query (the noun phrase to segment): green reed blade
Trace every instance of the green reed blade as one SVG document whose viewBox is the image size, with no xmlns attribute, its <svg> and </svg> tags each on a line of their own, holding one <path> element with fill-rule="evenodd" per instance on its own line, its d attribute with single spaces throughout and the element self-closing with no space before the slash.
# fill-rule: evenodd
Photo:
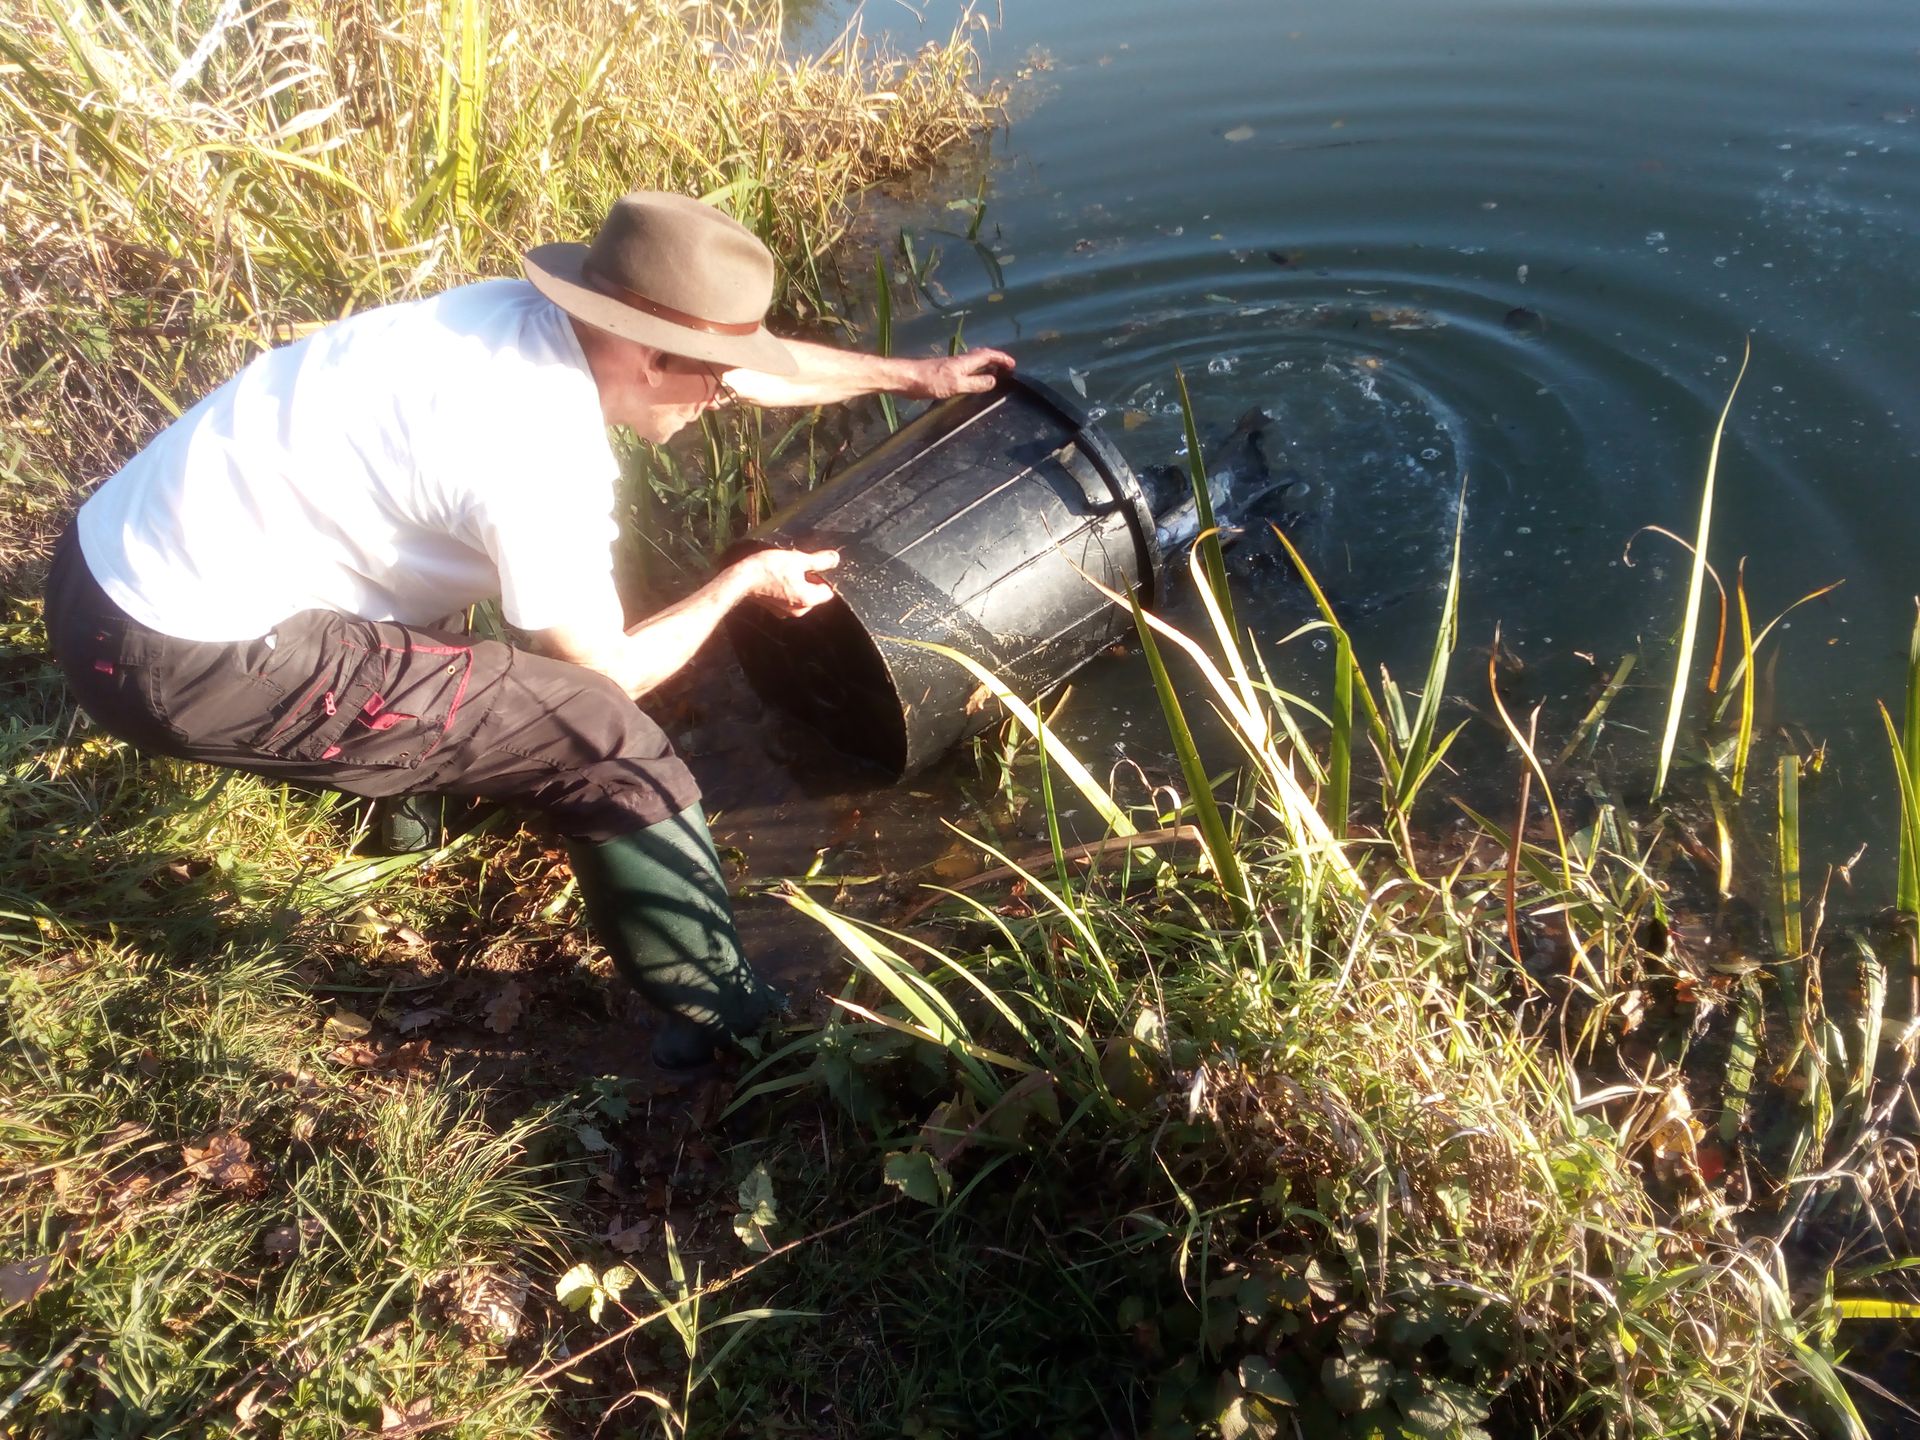
<svg viewBox="0 0 1920 1440">
<path fill-rule="evenodd" d="M 1897 749 L 1901 753 L 1908 782 L 1920 774 L 1920 602 L 1916 602 L 1916 621 L 1910 637 L 1903 733 Z M 1901 831 L 1897 896 L 1897 907 L 1907 914 L 1920 914 L 1920 815 L 1916 817 L 1909 783 L 1903 786 L 1903 816 L 1908 818 Z"/>
<path fill-rule="evenodd" d="M 1718 459 L 1728 416 L 1751 357 L 1751 342 L 1749 338 L 1741 366 L 1714 431 L 1703 489 L 1685 612 L 1668 713 L 1658 757 L 1652 797 L 1656 801 L 1663 792 L 1683 714 L 1688 680 L 1697 635 L 1699 610 L 1703 593 Z"/>
<path fill-rule="evenodd" d="M 1871 1117 L 1875 1076 L 1881 1044 L 1889 988 L 1887 967 L 1868 940 L 1856 934 L 1854 944 L 1860 967 L 1859 1052 L 1845 1098 L 1855 1115 L 1851 1131 L 1855 1141 L 1864 1131 Z"/>
<path fill-rule="evenodd" d="M 1778 922 L 1782 951 L 1791 960 L 1803 954 L 1802 908 L 1799 833 L 1800 813 L 1799 794 L 1800 760 L 1796 754 L 1780 756 L 1778 771 Z"/>
<path fill-rule="evenodd" d="M 1734 1018 L 1734 1029 L 1729 1050 L 1718 1131 L 1721 1142 L 1728 1144 L 1734 1142 L 1745 1123 L 1751 1103 L 1753 1081 L 1759 1050 L 1759 1035 L 1762 1013 L 1760 991 L 1749 977 L 1741 982 Z"/>
<path fill-rule="evenodd" d="M 463 0 L 460 23 L 458 88 L 455 103 L 455 127 L 451 197 L 456 236 L 463 238 L 472 221 L 474 188 L 479 169 L 479 128 L 485 78 L 486 12 L 478 0 Z"/>
<path fill-rule="evenodd" d="M 1916 775 L 1901 735 L 1896 731 L 1885 705 L 1881 702 L 1878 706 L 1887 733 L 1900 796 L 1899 828 L 1902 863 L 1901 882 L 1903 887 L 1908 879 L 1905 868 L 1908 857 L 1920 857 L 1920 796 L 1916 796 Z M 1899 894 L 1898 907 L 1906 913 L 1920 913 L 1903 888 Z"/>
<path fill-rule="evenodd" d="M 1753 737 L 1754 713 L 1754 690 L 1753 639 L 1749 606 L 1744 585 L 1745 556 L 1741 558 L 1736 575 L 1736 593 L 1742 645 L 1740 700 L 1740 721 L 1732 767 L 1730 785 L 1736 795 L 1744 794 L 1744 785 Z"/>
<path fill-rule="evenodd" d="M 883 356 L 890 356 L 892 347 L 892 306 L 889 280 L 883 256 L 876 254 L 874 262 L 876 289 L 876 351 Z M 900 426 L 894 397 L 883 392 L 879 397 L 881 407 L 889 432 L 896 432 Z"/>
<path fill-rule="evenodd" d="M 1756 653 L 1774 630 L 1795 610 L 1840 588 L 1845 580 L 1832 582 L 1802 596 L 1777 614 L 1753 636 L 1751 648 Z M 1737 692 L 1733 683 L 1742 680 L 1745 671 L 1750 667 L 1748 658 L 1744 656 L 1737 663 L 1728 686 L 1713 709 L 1712 720 L 1716 725 L 1722 721 Z"/>
<path fill-rule="evenodd" d="M 1334 626 L 1335 648 L 1335 667 L 1333 687 L 1332 728 L 1328 769 L 1329 774 L 1325 819 L 1335 839 L 1346 839 L 1350 810 L 1351 758 L 1351 738 L 1353 714 L 1353 663 L 1350 640 L 1344 630 Z"/>
<path fill-rule="evenodd" d="M 1834 1313 L 1841 1319 L 1889 1319 L 1912 1320 L 1920 1319 L 1920 1303 L 1870 1297 L 1837 1297 L 1833 1303 Z"/>
<path fill-rule="evenodd" d="M 1227 631 L 1238 638 L 1240 633 L 1232 603 L 1209 488 L 1205 463 L 1190 396 L 1183 372 L 1176 367 L 1175 373 L 1187 443 L 1189 476 L 1194 493 L 1200 537 L 1195 544 Z"/>
<path fill-rule="evenodd" d="M 1464 524 L 1466 483 L 1464 476 L 1456 502 L 1456 520 L 1449 576 L 1439 624 L 1430 658 L 1425 684 L 1409 737 L 1394 795 L 1394 808 L 1403 813 L 1410 809 L 1419 788 L 1432 768 L 1434 756 L 1433 738 L 1439 709 L 1443 699 L 1449 663 L 1457 640 L 1461 548 Z"/>
<path fill-rule="evenodd" d="M 1597 735 L 1599 726 L 1637 663 L 1637 652 L 1629 652 L 1618 664 L 1600 696 L 1582 719 L 1567 744 L 1555 759 L 1557 765 L 1566 763 L 1590 735 Z"/>
<path fill-rule="evenodd" d="M 1358 682 L 1358 695 L 1368 719 L 1369 730 L 1390 780 L 1396 782 L 1401 769 L 1398 752 L 1364 673 L 1355 659 L 1352 665 L 1352 678 Z M 1345 633 L 1324 592 L 1301 555 L 1279 526 L 1270 524 L 1270 528 L 1286 552 L 1297 574 L 1312 596 L 1321 614 L 1331 628 L 1340 633 Z M 1350 644 L 1347 652 L 1352 659 Z"/>
<path fill-rule="evenodd" d="M 1215 872 L 1230 901 L 1238 924 L 1249 925 L 1253 917 L 1238 859 L 1204 765 L 1153 634 L 1135 594 L 1128 594 L 1136 629 L 1188 788 L 1195 814 Z"/>
</svg>

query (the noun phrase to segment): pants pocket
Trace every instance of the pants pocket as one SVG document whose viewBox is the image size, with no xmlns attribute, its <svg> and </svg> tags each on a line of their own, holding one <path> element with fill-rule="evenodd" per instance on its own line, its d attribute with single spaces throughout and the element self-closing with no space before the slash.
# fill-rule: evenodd
<svg viewBox="0 0 1920 1440">
<path fill-rule="evenodd" d="M 276 667 L 286 698 L 253 742 L 260 751 L 276 757 L 354 766 L 417 767 L 438 749 L 457 716 L 472 669 L 471 647 L 433 642 L 401 625 L 328 619 L 312 635 L 288 634 L 283 626 L 277 646 L 293 643 L 305 673 L 299 683 L 286 684 L 287 666 Z"/>
</svg>

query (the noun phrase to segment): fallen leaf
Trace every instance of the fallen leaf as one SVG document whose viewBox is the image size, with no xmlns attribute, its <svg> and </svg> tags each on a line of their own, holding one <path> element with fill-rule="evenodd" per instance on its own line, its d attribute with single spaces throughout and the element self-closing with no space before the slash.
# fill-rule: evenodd
<svg viewBox="0 0 1920 1440">
<path fill-rule="evenodd" d="M 297 1252 L 300 1245 L 300 1232 L 295 1225 L 280 1225 L 263 1233 L 258 1243 L 259 1250 L 265 1255 L 283 1255 Z"/>
<path fill-rule="evenodd" d="M 973 874 L 978 868 L 978 851 L 964 842 L 957 842 L 933 862 L 932 870 L 937 877 L 944 880 L 956 880 Z"/>
<path fill-rule="evenodd" d="M 183 1159 L 188 1170 L 200 1178 L 211 1181 L 226 1190 L 242 1190 L 251 1186 L 257 1178 L 257 1169 L 250 1161 L 250 1143 L 235 1132 L 213 1132 L 200 1145 L 183 1147 Z"/>
<path fill-rule="evenodd" d="M 431 1420 L 433 1404 L 432 1396 L 424 1396 L 405 1405 L 404 1409 L 399 1409 L 384 1401 L 381 1405 L 381 1422 L 380 1435 L 411 1436 Z"/>
<path fill-rule="evenodd" d="M 397 1031 L 403 1034 L 409 1033 L 448 1017 L 450 1013 L 445 1007 L 428 1006 L 411 1009 L 401 1013 L 394 1023 Z"/>
<path fill-rule="evenodd" d="M 51 1254 L 32 1259 L 13 1262 L 0 1267 L 0 1306 L 9 1307 L 32 1300 L 49 1282 L 54 1258 Z"/>
<path fill-rule="evenodd" d="M 1137 409 L 1127 409 L 1122 416 L 1122 426 L 1124 431 L 1131 431 L 1148 422 L 1151 417 L 1144 411 Z"/>
<path fill-rule="evenodd" d="M 263 1381 L 246 1392 L 235 1405 L 235 1420 L 238 1426 L 243 1427 L 249 1426 L 265 1408 L 266 1400 L 263 1393 L 271 1382 Z"/>
<path fill-rule="evenodd" d="M 970 693 L 965 703 L 965 714 L 975 715 L 990 702 L 993 695 L 992 688 L 983 681 Z"/>
<path fill-rule="evenodd" d="M 485 1022 L 488 1029 L 500 1035 L 511 1031 L 521 1018 L 527 998 L 525 988 L 518 981 L 508 979 L 485 1005 Z"/>
<path fill-rule="evenodd" d="M 616 1223 L 608 1229 L 605 1239 L 612 1249 L 623 1254 L 632 1254 L 643 1248 L 654 1230 L 655 1223 L 651 1218 L 643 1217 L 636 1220 L 631 1224 L 623 1226 Z"/>
<path fill-rule="evenodd" d="M 336 1042 L 357 1040 L 369 1034 L 372 1028 L 371 1020 L 355 1011 L 338 1005 L 333 1014 L 328 1018 L 325 1028 L 326 1037 Z"/>
<path fill-rule="evenodd" d="M 452 1298 L 452 1315 L 471 1339 L 504 1343 L 515 1338 L 522 1327 L 529 1280 L 516 1272 L 483 1268 L 467 1273 L 455 1286 Z"/>
<path fill-rule="evenodd" d="M 390 936 L 406 948 L 423 950 L 427 948 L 428 942 L 419 932 L 406 925 L 395 926 Z"/>
<path fill-rule="evenodd" d="M 1256 132 L 1252 126 L 1245 124 L 1241 124 L 1225 132 L 1222 138 L 1230 143 L 1240 143 L 1252 138 Z"/>
</svg>

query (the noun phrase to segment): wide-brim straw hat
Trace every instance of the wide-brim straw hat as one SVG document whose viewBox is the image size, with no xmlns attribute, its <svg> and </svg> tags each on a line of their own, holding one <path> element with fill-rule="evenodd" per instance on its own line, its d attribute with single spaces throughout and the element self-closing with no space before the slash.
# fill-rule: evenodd
<svg viewBox="0 0 1920 1440">
<path fill-rule="evenodd" d="M 773 296 L 776 266 L 771 252 L 749 229 L 713 207 L 686 196 L 640 190 L 617 199 L 591 244 L 555 243 L 538 246 L 522 256 L 526 276 L 538 290 L 572 316 L 605 332 L 677 355 L 778 375 L 794 374 L 798 367 L 789 349 L 764 329 L 763 320 Z"/>
</svg>

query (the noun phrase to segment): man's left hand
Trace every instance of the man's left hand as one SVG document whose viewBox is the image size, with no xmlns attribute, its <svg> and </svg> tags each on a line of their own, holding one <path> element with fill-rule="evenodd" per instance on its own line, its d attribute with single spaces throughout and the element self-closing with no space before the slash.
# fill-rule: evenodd
<svg viewBox="0 0 1920 1440">
<path fill-rule="evenodd" d="M 1016 366 L 1013 357 L 996 349 L 981 348 L 966 351 L 956 356 L 924 359 L 912 362 L 913 369 L 906 384 L 898 392 L 911 398 L 940 399 L 959 394 L 983 392 L 992 389 L 1000 371 L 1010 371 Z"/>
</svg>

